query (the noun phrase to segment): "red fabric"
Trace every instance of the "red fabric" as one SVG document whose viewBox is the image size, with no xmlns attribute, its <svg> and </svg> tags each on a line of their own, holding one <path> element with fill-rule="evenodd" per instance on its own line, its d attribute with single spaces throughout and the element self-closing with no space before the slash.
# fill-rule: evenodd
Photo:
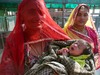
<svg viewBox="0 0 100 75">
<path fill-rule="evenodd" d="M 99 40 L 97 34 L 92 28 L 88 27 L 87 28 L 88 36 L 91 38 L 94 44 L 94 51 L 93 49 L 94 54 L 98 53 L 99 51 Z"/>
<path fill-rule="evenodd" d="M 1 61 L 0 68 L 0 75 L 18 75 L 22 74 L 23 75 L 24 69 L 24 41 L 23 36 L 22 29 L 20 25 L 19 17 L 19 13 L 17 16 L 16 25 L 14 29 L 7 38 L 6 41 L 6 42 L 3 54 Z"/>
<path fill-rule="evenodd" d="M 63 40 L 70 39 L 63 31 L 53 20 L 50 15 L 47 8 L 45 6 L 44 0 L 23 0 L 21 4 L 19 6 L 17 14 L 16 23 L 14 30 L 13 30 L 7 38 L 6 41 L 6 43 L 3 54 L 0 66 L 0 75 L 23 75 L 24 71 L 24 42 L 36 41 L 42 39 L 50 38 L 54 40 Z M 33 26 L 30 26 L 30 22 L 26 22 L 25 19 L 25 17 L 27 20 L 28 16 L 26 14 L 26 18 L 25 16 L 24 21 L 20 18 L 22 18 L 21 12 L 23 11 L 23 7 L 27 7 L 25 6 L 29 3 L 31 7 L 31 3 L 32 4 L 35 10 L 32 12 L 35 12 L 32 22 L 33 22 Z M 22 23 L 25 23 L 27 29 L 22 28 Z M 23 14 L 26 12 L 27 12 L 26 10 Z M 37 15 L 39 16 L 34 16 Z M 43 17 L 44 16 L 46 17 Z"/>
<path fill-rule="evenodd" d="M 26 28 L 24 32 L 25 36 L 24 34 L 26 43 L 27 41 L 30 42 L 28 41 L 32 41 L 36 40 L 34 41 L 44 38 L 48 38 L 49 37 L 50 38 L 59 39 L 63 40 L 61 39 L 67 39 L 65 38 L 69 39 L 69 37 L 65 35 L 64 31 L 61 29 L 61 27 L 54 22 L 49 13 L 47 8 L 46 8 L 43 0 L 34 0 L 34 2 L 31 2 L 30 4 L 30 2 L 26 0 L 27 4 L 28 5 L 29 5 L 26 9 L 26 6 L 24 9 L 20 9 L 25 13 L 23 14 L 27 14 L 27 12 L 29 12 L 30 14 L 31 15 L 28 14 L 28 16 L 24 15 L 23 16 L 24 20 L 22 19 L 25 23 Z M 31 10 L 28 11 L 26 12 L 23 11 L 27 9 L 31 7 L 33 7 L 32 10 L 33 8 L 33 12 L 34 13 L 30 13 L 32 12 Z M 32 25 L 30 21 L 30 19 L 32 21 Z M 20 6 L 23 7 L 24 7 L 24 5 Z M 29 0 L 31 1 L 33 0 Z"/>
<path fill-rule="evenodd" d="M 97 70 L 100 69 L 100 42 L 99 45 L 99 50 L 98 55 L 95 61 L 96 65 L 96 68 Z"/>
</svg>

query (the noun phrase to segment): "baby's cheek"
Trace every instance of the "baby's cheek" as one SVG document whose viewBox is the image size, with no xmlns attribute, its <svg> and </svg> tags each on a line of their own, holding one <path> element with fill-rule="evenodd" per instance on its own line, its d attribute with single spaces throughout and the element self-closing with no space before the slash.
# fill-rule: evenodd
<svg viewBox="0 0 100 75">
<path fill-rule="evenodd" d="M 70 51 L 70 53 L 69 51 L 70 55 L 79 55 L 79 52 L 77 51 Z"/>
<path fill-rule="evenodd" d="M 81 55 L 82 53 L 82 51 L 77 51 L 77 55 Z"/>
</svg>

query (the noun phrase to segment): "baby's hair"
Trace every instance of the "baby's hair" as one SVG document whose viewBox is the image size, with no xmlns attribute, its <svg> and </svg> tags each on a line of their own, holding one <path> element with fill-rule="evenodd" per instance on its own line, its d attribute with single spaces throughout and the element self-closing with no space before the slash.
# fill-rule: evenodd
<svg viewBox="0 0 100 75">
<path fill-rule="evenodd" d="M 83 52 L 83 54 L 88 55 L 86 54 L 91 54 L 92 50 L 92 48 L 90 44 L 88 42 L 86 46 L 86 47 Z"/>
<path fill-rule="evenodd" d="M 83 54 L 87 55 L 90 54 L 91 54 L 92 50 L 92 46 L 86 41 L 82 39 L 78 39 L 78 41 L 79 41 L 85 45 L 86 47 L 83 51 L 82 55 Z"/>
</svg>

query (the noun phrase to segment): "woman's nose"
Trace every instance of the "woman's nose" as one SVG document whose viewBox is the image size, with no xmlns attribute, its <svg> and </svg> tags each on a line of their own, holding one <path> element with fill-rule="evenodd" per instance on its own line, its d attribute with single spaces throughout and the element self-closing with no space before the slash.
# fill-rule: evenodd
<svg viewBox="0 0 100 75">
<path fill-rule="evenodd" d="M 85 19 L 84 14 L 83 16 L 82 14 L 81 19 Z"/>
</svg>

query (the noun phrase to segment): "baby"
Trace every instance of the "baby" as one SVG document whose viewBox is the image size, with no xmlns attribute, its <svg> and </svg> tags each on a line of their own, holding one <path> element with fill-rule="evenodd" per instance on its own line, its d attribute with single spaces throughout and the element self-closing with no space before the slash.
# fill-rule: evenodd
<svg viewBox="0 0 100 75">
<path fill-rule="evenodd" d="M 68 46 L 64 47 L 59 50 L 55 51 L 58 53 L 56 54 L 60 54 L 69 55 L 67 54 L 74 56 L 79 56 L 83 54 L 86 55 L 91 53 L 92 48 L 90 44 L 84 40 L 80 39 L 78 39 L 71 41 L 72 43 Z"/>
<path fill-rule="evenodd" d="M 82 67 L 84 67 L 86 63 L 85 62 L 86 59 L 90 57 L 91 57 L 92 51 L 92 47 L 89 43 L 84 40 L 80 39 L 75 39 L 75 40 L 61 41 L 54 41 L 52 44 L 52 50 L 53 48 L 58 56 L 60 55 L 64 55 L 70 58 L 75 61 Z M 55 49 L 56 47 L 57 49 Z M 58 48 L 57 47 L 58 45 Z"/>
</svg>

